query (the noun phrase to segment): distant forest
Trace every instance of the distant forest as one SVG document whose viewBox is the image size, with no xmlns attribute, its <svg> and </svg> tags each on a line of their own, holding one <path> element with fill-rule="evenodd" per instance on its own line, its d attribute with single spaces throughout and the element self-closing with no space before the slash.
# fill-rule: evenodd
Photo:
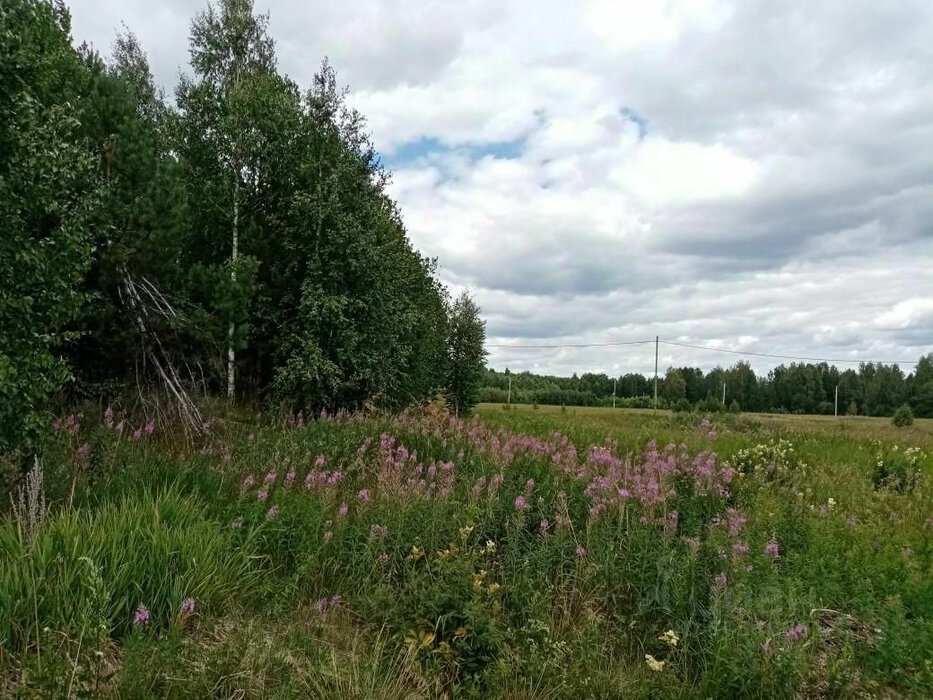
<svg viewBox="0 0 933 700">
<path fill-rule="evenodd" d="M 855 369 L 840 370 L 829 364 L 793 363 L 776 367 L 765 375 L 757 375 L 747 362 L 741 361 L 727 369 L 719 367 L 707 372 L 695 367 L 670 367 L 658 379 L 659 405 L 668 408 L 698 407 L 715 410 L 722 406 L 723 386 L 725 386 L 725 407 L 743 411 L 812 414 L 834 414 L 835 389 L 838 385 L 838 414 L 880 416 L 890 416 L 900 405 L 909 404 L 918 417 L 933 417 L 933 353 L 921 357 L 912 373 L 907 374 L 897 365 L 866 363 Z M 631 372 L 615 378 L 603 373 L 588 373 L 563 377 L 486 369 L 479 398 L 481 402 L 503 403 L 507 401 L 510 377 L 512 403 L 582 406 L 611 406 L 615 382 L 616 406 L 650 408 L 653 404 L 654 378 Z"/>
</svg>

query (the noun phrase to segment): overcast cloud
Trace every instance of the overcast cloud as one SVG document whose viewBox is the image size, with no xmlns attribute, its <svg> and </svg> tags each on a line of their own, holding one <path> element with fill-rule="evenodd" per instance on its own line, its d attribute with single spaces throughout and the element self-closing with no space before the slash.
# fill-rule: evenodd
<svg viewBox="0 0 933 700">
<path fill-rule="evenodd" d="M 485 311 L 490 345 L 594 343 L 660 338 L 744 351 L 850 359 L 913 360 L 933 349 L 933 7 L 929 0 L 781 2 L 763 0 L 511 1 L 494 0 L 422 1 L 357 0 L 353 2 L 257 0 L 257 10 L 269 10 L 281 69 L 305 87 L 325 54 L 351 89 L 351 102 L 367 116 L 376 145 L 394 172 L 392 188 L 415 246 L 440 261 L 442 278 L 454 291 L 470 287 Z M 187 61 L 188 24 L 203 3 L 178 0 L 72 0 L 74 36 L 107 53 L 122 22 L 138 35 L 159 82 L 170 92 Z M 555 373 L 653 371 L 653 346 L 531 349 L 491 348 L 490 365 Z M 662 345 L 662 366 L 732 364 L 733 356 Z M 776 362 L 750 358 L 756 370 Z"/>
</svg>

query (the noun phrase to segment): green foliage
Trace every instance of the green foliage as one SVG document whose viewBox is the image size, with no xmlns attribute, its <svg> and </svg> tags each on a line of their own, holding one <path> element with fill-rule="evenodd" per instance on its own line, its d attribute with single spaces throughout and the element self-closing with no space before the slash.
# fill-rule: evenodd
<svg viewBox="0 0 933 700">
<path fill-rule="evenodd" d="M 23 440 L 36 438 L 47 398 L 67 381 L 71 373 L 58 354 L 62 344 L 69 336 L 68 325 L 79 312 L 83 299 L 79 285 L 91 261 L 92 241 L 88 218 L 97 196 L 93 154 L 81 136 L 80 113 L 76 105 L 86 70 L 68 41 L 69 18 L 62 6 L 25 0 L 9 0 L 0 10 L 0 123 L 0 297 L 0 454 L 11 449 Z"/>
<path fill-rule="evenodd" d="M 914 417 L 913 412 L 909 405 L 903 403 L 895 412 L 892 418 L 892 424 L 896 427 L 908 427 L 914 424 Z"/>
<path fill-rule="evenodd" d="M 487 354 L 485 347 L 485 323 L 480 316 L 480 310 L 468 292 L 463 292 L 454 302 L 449 312 L 448 329 L 448 352 L 446 365 L 447 371 L 445 393 L 448 403 L 456 414 L 464 414 L 469 412 L 477 402 L 481 379 Z"/>
</svg>

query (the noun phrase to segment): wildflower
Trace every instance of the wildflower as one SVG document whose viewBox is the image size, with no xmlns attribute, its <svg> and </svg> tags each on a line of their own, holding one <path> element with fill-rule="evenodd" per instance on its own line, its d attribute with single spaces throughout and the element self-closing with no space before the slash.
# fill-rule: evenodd
<svg viewBox="0 0 933 700">
<path fill-rule="evenodd" d="M 487 540 L 485 546 L 485 550 L 487 554 L 495 553 L 496 549 L 496 543 L 491 540 Z"/>
<path fill-rule="evenodd" d="M 126 421 L 122 420 L 115 426 L 114 431 L 121 435 L 123 431 L 125 426 L 125 422 Z"/>
<path fill-rule="evenodd" d="M 108 428 L 112 428 L 113 424 L 113 413 L 112 408 L 108 406 L 103 415 L 105 426 Z"/>
<path fill-rule="evenodd" d="M 266 474 L 264 481 L 266 485 L 271 485 L 276 481 L 278 476 L 276 472 L 270 472 Z"/>
<path fill-rule="evenodd" d="M 732 550 L 735 555 L 740 556 L 745 554 L 750 550 L 747 544 L 740 542 L 738 542 L 733 545 Z"/>
<path fill-rule="evenodd" d="M 139 440 L 141 436 L 142 432 L 142 430 L 138 428 L 133 432 L 132 436 L 134 440 Z"/>
<path fill-rule="evenodd" d="M 850 515 L 847 519 L 846 524 L 849 529 L 851 529 L 855 528 L 856 524 L 856 518 L 854 515 Z"/>
<path fill-rule="evenodd" d="M 293 483 L 296 477 L 296 472 L 293 470 L 289 470 L 286 475 L 284 483 L 285 487 L 290 487 Z"/>
<path fill-rule="evenodd" d="M 137 610 L 134 616 L 133 623 L 135 626 L 139 627 L 147 625 L 150 619 L 150 613 L 147 607 L 143 605 L 140 605 Z"/>
<path fill-rule="evenodd" d="M 328 606 L 328 602 L 327 598 L 322 598 L 317 601 L 316 606 L 317 610 L 320 615 L 324 615 L 326 613 Z"/>
<path fill-rule="evenodd" d="M 233 520 L 233 521 L 231 525 L 233 529 L 239 529 L 242 527 L 243 523 L 243 519 L 242 517 L 238 517 Z"/>
<path fill-rule="evenodd" d="M 533 478 L 529 478 L 526 483 L 525 486 L 525 490 L 530 492 L 534 489 L 535 485 L 535 481 Z"/>
<path fill-rule="evenodd" d="M 546 519 L 542 519 L 539 524 L 539 529 L 542 534 L 547 532 L 550 526 L 550 522 Z"/>
<path fill-rule="evenodd" d="M 88 443 L 84 443 L 76 450 L 76 454 L 78 459 L 82 460 L 86 459 L 87 455 L 88 455 L 89 447 Z"/>
<path fill-rule="evenodd" d="M 473 532 L 474 526 L 470 525 L 471 526 L 466 526 L 459 529 L 460 537 L 464 540 L 468 539 Z"/>
<path fill-rule="evenodd" d="M 193 613 L 195 609 L 195 599 L 191 597 L 187 597 L 181 604 L 180 613 L 183 615 L 189 615 Z"/>
<path fill-rule="evenodd" d="M 807 638 L 808 634 L 808 628 L 802 624 L 797 624 L 789 630 L 785 635 L 786 640 L 791 643 Z"/>
<path fill-rule="evenodd" d="M 674 630 L 670 629 L 661 635 L 657 638 L 661 641 L 672 647 L 676 647 L 679 641 L 679 637 L 677 635 Z"/>
<path fill-rule="evenodd" d="M 714 587 L 717 589 L 722 590 L 726 588 L 728 582 L 727 577 L 725 573 L 718 573 L 714 578 Z"/>
<path fill-rule="evenodd" d="M 267 490 L 264 489 L 257 492 L 257 498 L 260 502 L 264 502 L 268 499 L 268 494 Z"/>
<path fill-rule="evenodd" d="M 473 574 L 473 584 L 474 590 L 481 590 L 484 582 L 485 577 L 487 573 L 486 570 L 482 570 L 479 572 Z"/>
<path fill-rule="evenodd" d="M 514 504 L 514 508 L 518 511 L 522 511 L 526 510 L 529 506 L 526 500 L 523 496 L 520 495 L 515 498 Z"/>
<path fill-rule="evenodd" d="M 836 502 L 831 496 L 827 501 L 828 508 L 831 509 L 836 505 Z"/>
<path fill-rule="evenodd" d="M 666 662 L 657 660 L 651 654 L 646 654 L 645 659 L 648 666 L 651 670 L 655 672 L 659 672 L 663 671 Z"/>
<path fill-rule="evenodd" d="M 415 561 L 418 561 L 423 555 L 423 551 L 416 546 L 412 546 L 411 551 L 410 558 Z"/>
<path fill-rule="evenodd" d="M 154 423 L 150 420 L 146 425 L 144 429 L 145 433 L 147 436 L 151 436 L 153 434 L 154 430 Z"/>
<path fill-rule="evenodd" d="M 379 556 L 378 560 L 380 565 L 384 567 L 388 564 L 389 560 L 388 554 L 384 552 Z"/>
<path fill-rule="evenodd" d="M 331 598 L 329 603 L 330 607 L 336 607 L 340 605 L 342 601 L 342 597 L 338 594 L 334 594 Z"/>
<path fill-rule="evenodd" d="M 348 513 L 348 508 L 347 504 L 344 503 L 339 507 L 338 512 L 339 517 L 346 517 Z"/>
<path fill-rule="evenodd" d="M 774 559 L 779 558 L 779 546 L 777 542 L 773 539 L 767 543 L 764 549 L 764 554 Z"/>
<path fill-rule="evenodd" d="M 587 552 L 585 548 L 581 545 L 578 545 L 575 550 L 575 554 L 578 558 L 582 558 L 586 556 Z"/>
<path fill-rule="evenodd" d="M 278 514 L 279 510 L 279 506 L 271 506 L 268 511 L 266 515 L 267 519 L 274 519 Z"/>
<path fill-rule="evenodd" d="M 248 475 L 243 481 L 243 486 L 246 490 L 252 488 L 255 484 L 255 480 L 252 475 Z"/>
<path fill-rule="evenodd" d="M 358 500 L 364 503 L 371 501 L 371 493 L 369 489 L 363 489 L 358 492 Z"/>
<path fill-rule="evenodd" d="M 333 535 L 333 531 L 325 531 L 323 538 L 324 542 L 328 542 L 332 539 Z"/>
<path fill-rule="evenodd" d="M 388 533 L 388 528 L 385 526 L 377 524 L 373 524 L 371 527 L 371 533 L 376 536 L 382 538 L 386 537 Z"/>
</svg>

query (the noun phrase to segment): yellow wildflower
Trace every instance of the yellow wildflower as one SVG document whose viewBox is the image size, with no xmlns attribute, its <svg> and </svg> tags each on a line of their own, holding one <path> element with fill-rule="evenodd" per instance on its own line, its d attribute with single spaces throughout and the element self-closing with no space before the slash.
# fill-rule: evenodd
<svg viewBox="0 0 933 700">
<path fill-rule="evenodd" d="M 663 642 L 672 647 L 676 647 L 679 641 L 677 634 L 671 629 L 659 636 L 659 640 L 663 641 Z"/>
<path fill-rule="evenodd" d="M 666 662 L 657 660 L 651 654 L 646 654 L 645 659 L 648 666 L 651 670 L 655 672 L 659 672 L 663 671 Z"/>
<path fill-rule="evenodd" d="M 416 546 L 412 546 L 411 553 L 411 558 L 415 561 L 419 560 L 423 555 L 423 551 Z"/>
</svg>

